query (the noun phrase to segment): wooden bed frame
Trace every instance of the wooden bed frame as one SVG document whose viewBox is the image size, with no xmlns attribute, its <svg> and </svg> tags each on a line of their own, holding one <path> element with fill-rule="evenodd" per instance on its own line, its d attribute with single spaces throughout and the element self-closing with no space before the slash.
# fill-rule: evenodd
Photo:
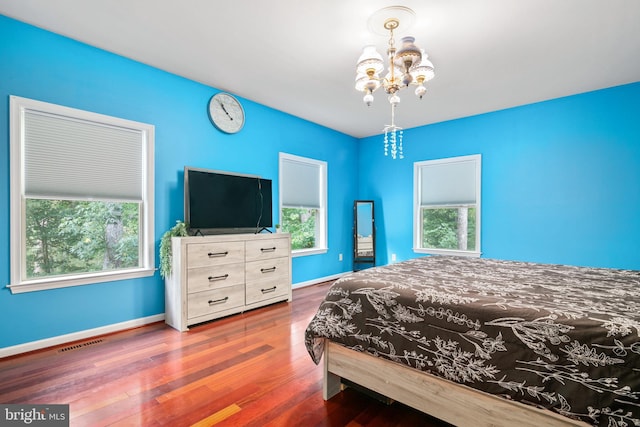
<svg viewBox="0 0 640 427">
<path fill-rule="evenodd" d="M 349 349 L 325 339 L 323 396 L 326 401 L 343 390 L 342 378 L 347 380 L 447 422 L 457 426 L 528 427 L 564 427 L 575 426 L 586 427 L 588 424 L 565 417 L 553 412 L 488 394 L 391 361 Z"/>
</svg>

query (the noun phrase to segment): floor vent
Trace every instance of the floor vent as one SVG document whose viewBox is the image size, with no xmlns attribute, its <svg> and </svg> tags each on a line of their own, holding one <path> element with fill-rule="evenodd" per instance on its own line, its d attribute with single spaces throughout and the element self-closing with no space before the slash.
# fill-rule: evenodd
<svg viewBox="0 0 640 427">
<path fill-rule="evenodd" d="M 61 353 L 79 349 L 98 344 L 103 342 L 103 340 L 102 339 L 98 339 L 74 345 L 73 345 L 59 349 L 58 352 Z"/>
</svg>

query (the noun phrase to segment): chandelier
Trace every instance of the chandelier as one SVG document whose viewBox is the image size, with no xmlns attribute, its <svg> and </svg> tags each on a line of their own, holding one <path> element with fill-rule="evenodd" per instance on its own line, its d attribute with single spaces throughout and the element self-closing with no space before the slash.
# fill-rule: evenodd
<svg viewBox="0 0 640 427">
<path fill-rule="evenodd" d="M 388 95 L 388 100 L 391 106 L 391 124 L 384 127 L 384 152 L 385 156 L 391 155 L 392 159 L 403 158 L 403 129 L 395 124 L 395 110 L 400 102 L 399 91 L 411 85 L 416 85 L 415 95 L 421 99 L 427 91 L 424 83 L 434 78 L 434 66 L 428 59 L 428 55 L 414 44 L 415 38 L 411 36 L 406 36 L 401 39 L 401 46 L 397 50 L 395 46 L 394 31 L 401 29 L 401 18 L 403 23 L 402 28 L 407 28 L 413 21 L 414 13 L 411 9 L 400 6 L 391 6 L 375 12 L 369 20 L 369 26 L 371 30 L 379 34 L 389 35 L 387 54 L 387 73 L 384 77 L 380 77 L 385 67 L 385 61 L 373 45 L 365 46 L 362 53 L 357 62 L 356 71 L 355 88 L 364 93 L 363 101 L 367 106 L 371 105 L 374 99 L 373 94 L 381 86 Z"/>
</svg>

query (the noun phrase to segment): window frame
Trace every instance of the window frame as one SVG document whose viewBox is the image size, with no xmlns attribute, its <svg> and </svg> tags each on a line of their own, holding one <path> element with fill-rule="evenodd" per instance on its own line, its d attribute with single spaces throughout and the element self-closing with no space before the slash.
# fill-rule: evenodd
<svg viewBox="0 0 640 427">
<path fill-rule="evenodd" d="M 413 248 L 414 252 L 419 253 L 439 255 L 451 255 L 473 257 L 480 257 L 482 253 L 481 246 L 481 154 L 461 156 L 416 162 L 414 164 L 414 199 Z M 422 247 L 422 216 L 421 211 L 424 206 L 422 203 L 422 172 L 424 168 L 431 166 L 440 166 L 448 164 L 458 164 L 472 161 L 475 165 L 474 181 L 475 180 L 475 204 L 463 203 L 447 203 L 428 205 L 434 208 L 451 208 L 463 206 L 476 208 L 476 228 L 475 232 L 476 248 L 472 250 L 447 249 Z"/>
<path fill-rule="evenodd" d="M 292 206 L 283 204 L 283 184 L 285 180 L 283 168 L 287 162 L 295 162 L 300 163 L 317 168 L 319 173 L 318 192 L 320 206 L 318 208 L 318 220 L 316 234 L 316 245 L 314 248 L 291 250 L 292 257 L 305 256 L 325 253 L 328 251 L 327 238 L 327 162 L 280 152 L 279 155 L 279 195 L 278 212 L 281 223 L 282 221 L 282 208 L 316 208 L 308 206 Z"/>
<path fill-rule="evenodd" d="M 124 119 L 16 96 L 10 96 L 10 247 L 11 251 L 10 262 L 11 271 L 9 288 L 12 294 L 121 280 L 151 276 L 155 274 L 154 197 L 154 141 L 155 129 L 153 125 Z M 25 115 L 26 111 L 31 111 L 63 117 L 65 119 L 95 122 L 102 125 L 139 131 L 141 136 L 142 200 L 140 204 L 139 243 L 140 262 L 138 267 L 116 270 L 70 274 L 47 277 L 28 278 L 26 266 L 26 208 L 25 183 Z M 89 196 L 85 200 L 92 201 Z"/>
</svg>

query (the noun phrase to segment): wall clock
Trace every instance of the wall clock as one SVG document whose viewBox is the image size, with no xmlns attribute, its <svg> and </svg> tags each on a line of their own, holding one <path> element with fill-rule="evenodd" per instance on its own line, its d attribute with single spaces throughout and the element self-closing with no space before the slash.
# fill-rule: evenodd
<svg viewBox="0 0 640 427">
<path fill-rule="evenodd" d="M 245 121 L 244 111 L 239 101 L 233 96 L 227 93 L 221 92 L 212 96 L 209 102 L 208 109 L 209 116 L 214 126 L 223 132 L 231 134 L 239 132 L 242 128 Z"/>
</svg>

